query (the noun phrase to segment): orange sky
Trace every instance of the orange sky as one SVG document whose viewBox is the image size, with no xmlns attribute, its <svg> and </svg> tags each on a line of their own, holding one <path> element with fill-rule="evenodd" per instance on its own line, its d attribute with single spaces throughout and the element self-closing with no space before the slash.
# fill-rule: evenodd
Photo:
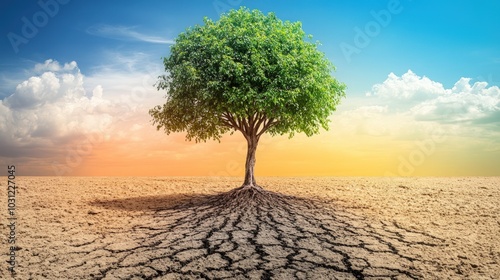
<svg viewBox="0 0 500 280">
<path fill-rule="evenodd" d="M 257 150 L 256 176 L 438 176 L 497 175 L 495 164 L 498 160 L 494 153 L 475 151 L 472 143 L 457 152 L 457 146 L 463 146 L 467 139 L 447 138 L 433 140 L 432 136 L 417 141 L 397 140 L 382 136 L 358 135 L 346 135 L 332 130 L 310 137 L 298 135 L 291 139 L 285 136 L 272 137 L 268 136 L 263 137 Z M 114 141 L 104 141 L 92 147 L 92 153 L 82 157 L 82 162 L 66 175 L 117 176 L 243 176 L 246 151 L 246 142 L 239 133 L 224 136 L 221 142 L 211 141 L 204 143 L 186 142 L 182 133 L 167 135 L 150 127 L 145 127 L 146 134 L 142 134 L 143 139 Z"/>
</svg>

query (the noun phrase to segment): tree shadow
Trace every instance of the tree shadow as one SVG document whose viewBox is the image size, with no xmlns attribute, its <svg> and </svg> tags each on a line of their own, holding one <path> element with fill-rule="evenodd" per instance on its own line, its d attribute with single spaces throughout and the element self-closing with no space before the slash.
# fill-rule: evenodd
<svg viewBox="0 0 500 280">
<path fill-rule="evenodd" d="M 221 207 L 225 206 L 230 207 L 237 207 L 242 204 L 242 200 L 252 201 L 255 203 L 262 203 L 261 198 L 262 194 L 258 197 L 244 197 L 235 203 L 230 203 L 232 199 L 231 195 L 234 191 L 234 189 L 227 192 L 209 194 L 184 193 L 135 197 L 116 199 L 95 200 L 88 203 L 92 206 L 111 210 L 134 211 L 151 211 L 174 210 L 185 210 L 199 208 L 204 208 Z M 266 200 L 263 204 L 272 204 L 273 200 L 279 203 L 293 204 L 298 203 L 314 204 L 323 203 L 328 203 L 318 198 L 306 198 L 288 195 L 267 191 L 263 191 Z"/>
<path fill-rule="evenodd" d="M 110 210 L 135 211 L 157 211 L 184 208 L 201 207 L 217 195 L 189 194 L 182 194 L 157 195 L 151 196 L 145 196 L 125 198 L 119 199 L 97 200 L 92 201 L 89 203 L 91 206 L 98 207 Z"/>
</svg>

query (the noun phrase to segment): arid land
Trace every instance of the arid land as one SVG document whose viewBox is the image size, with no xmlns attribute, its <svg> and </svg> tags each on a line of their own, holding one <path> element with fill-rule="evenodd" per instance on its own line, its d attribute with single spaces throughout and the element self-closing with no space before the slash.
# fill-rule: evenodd
<svg viewBox="0 0 500 280">
<path fill-rule="evenodd" d="M 187 177 L 17 177 L 16 209 L 16 279 L 335 279 L 500 279 L 500 177 L 426 178 L 326 178 L 257 178 L 259 184 L 267 190 L 282 194 L 270 196 L 276 202 L 262 203 L 217 203 L 218 194 L 239 186 L 243 178 Z M 7 188 L 1 188 L 0 219 L 1 252 L 0 279 L 12 278 L 7 265 L 9 251 L 8 234 Z"/>
</svg>

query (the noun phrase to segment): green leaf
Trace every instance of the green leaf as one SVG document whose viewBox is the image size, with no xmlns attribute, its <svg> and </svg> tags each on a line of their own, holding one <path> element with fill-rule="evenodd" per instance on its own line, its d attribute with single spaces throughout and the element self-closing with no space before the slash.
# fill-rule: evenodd
<svg viewBox="0 0 500 280">
<path fill-rule="evenodd" d="M 272 124 L 263 131 L 263 126 L 257 127 L 255 121 L 251 133 L 268 132 L 273 135 L 303 133 L 309 136 L 319 132 L 320 127 L 327 129 L 330 116 L 345 95 L 345 86 L 330 75 L 335 68 L 318 49 L 318 42 L 312 42 L 312 36 L 306 35 L 300 22 L 280 21 L 273 12 L 266 15 L 259 11 L 242 8 L 225 13 L 217 22 L 204 17 L 204 24 L 188 28 L 177 37 L 170 50 L 170 55 L 163 60 L 167 74 L 159 77 L 157 88 L 167 90 L 166 104 L 149 110 L 157 129 L 163 128 L 166 133 L 186 131 L 188 140 L 203 141 L 210 139 L 219 140 L 224 133 L 236 130 L 243 132 L 242 126 L 227 122 L 225 115 L 250 121 L 256 114 L 267 121 L 273 120 Z"/>
</svg>

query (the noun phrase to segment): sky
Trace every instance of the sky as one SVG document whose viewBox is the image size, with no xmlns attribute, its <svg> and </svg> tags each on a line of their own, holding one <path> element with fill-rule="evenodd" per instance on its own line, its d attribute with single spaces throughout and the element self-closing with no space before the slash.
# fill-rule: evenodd
<svg viewBox="0 0 500 280">
<path fill-rule="evenodd" d="M 329 129 L 311 137 L 298 134 L 294 138 L 262 136 L 257 153 L 256 176 L 500 176 L 500 24 L 497 19 L 500 1 L 433 1 L 429 0 L 323 1 L 206 0 L 190 1 L 107 1 L 55 0 L 26 1 L 4 0 L 0 5 L 0 166 L 15 165 L 19 175 L 76 176 L 212 176 L 243 176 L 246 147 L 245 140 L 241 134 L 223 135 L 221 142 L 197 143 L 186 141 L 183 132 L 167 135 L 152 126 L 148 110 L 164 101 L 165 92 L 157 91 L 154 85 L 158 76 L 163 74 L 162 57 L 167 56 L 176 36 L 188 27 L 203 23 L 204 16 L 216 20 L 223 13 L 241 6 L 275 13 L 281 20 L 300 21 L 305 32 L 321 43 L 319 48 L 337 68 L 331 75 L 347 85 L 346 96 L 332 115 Z"/>
</svg>

